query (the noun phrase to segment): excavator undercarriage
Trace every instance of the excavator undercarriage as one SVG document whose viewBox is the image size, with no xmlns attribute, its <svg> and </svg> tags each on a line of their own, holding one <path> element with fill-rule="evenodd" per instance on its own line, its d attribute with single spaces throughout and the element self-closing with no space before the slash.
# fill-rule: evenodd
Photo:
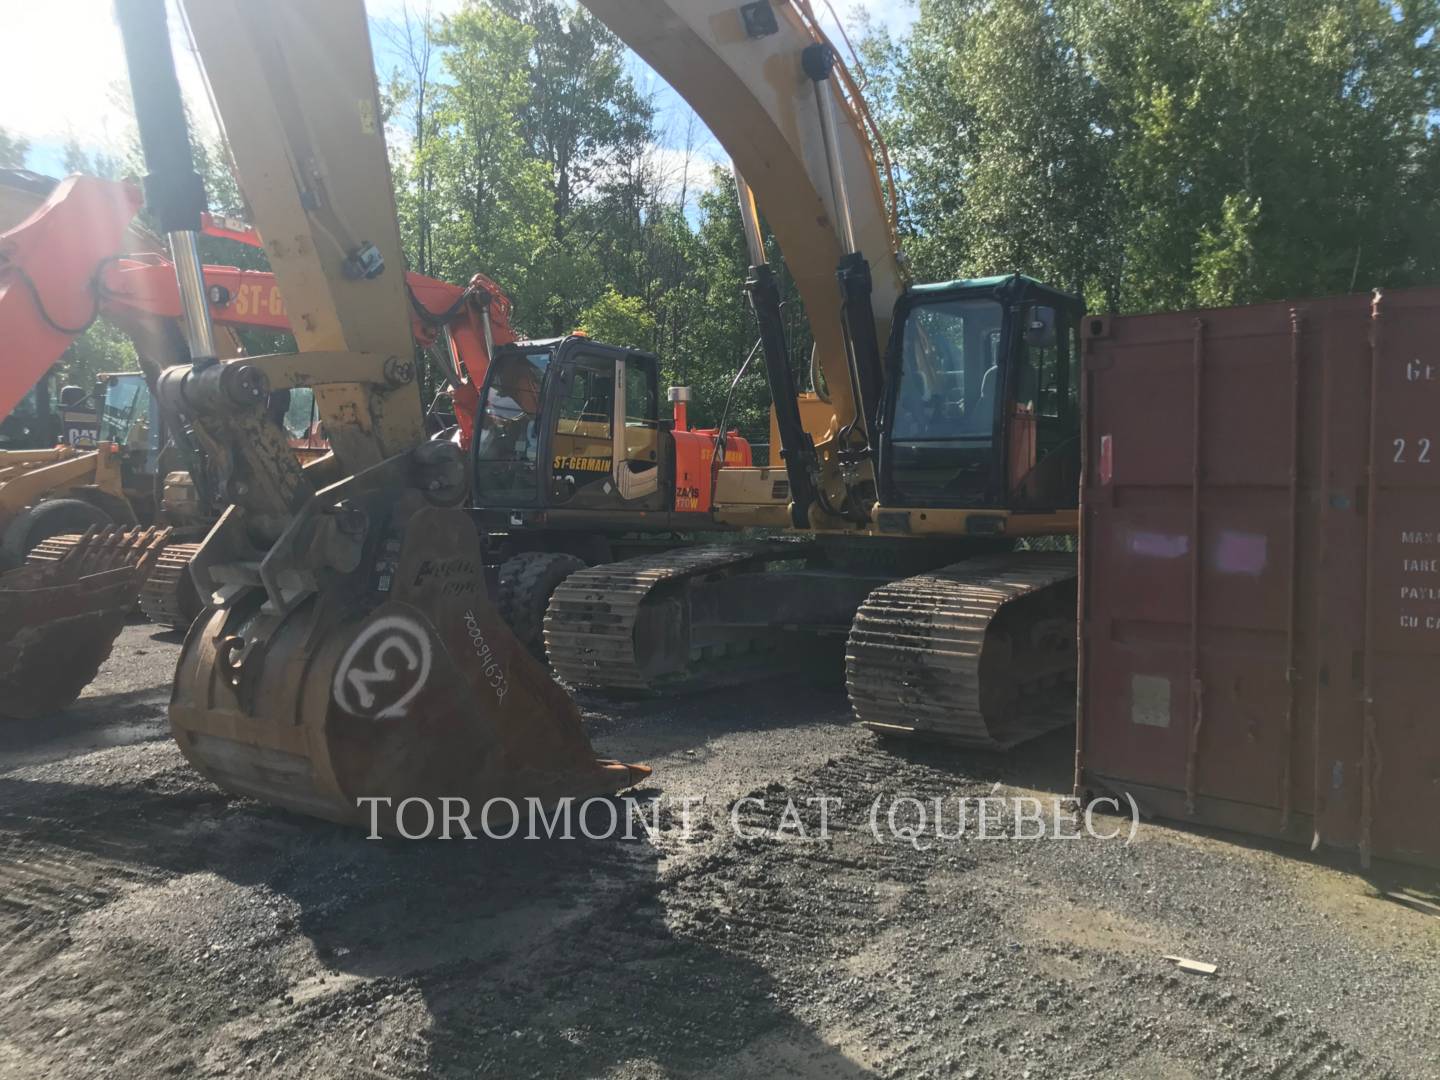
<svg viewBox="0 0 1440 1080">
<path fill-rule="evenodd" d="M 927 737 L 982 749 L 1003 749 L 1072 721 L 1075 689 L 1075 556 L 1067 553 L 1001 552 L 978 545 L 975 557 L 902 578 L 895 571 L 947 551 L 952 559 L 957 545 L 884 544 L 870 543 L 859 566 L 843 558 L 856 553 L 815 540 L 711 545 L 625 560 L 572 573 L 554 593 L 545 619 L 545 642 L 552 669 L 569 684 L 613 693 L 680 692 L 736 683 L 781 671 L 839 675 L 841 662 L 856 719 L 882 735 Z"/>
<path fill-rule="evenodd" d="M 1075 621 L 1077 566 L 1074 555 L 1024 552 L 974 558 L 875 589 L 858 610 L 846 646 L 846 684 L 856 718 L 879 734 L 926 736 L 980 749 L 1002 749 L 1073 722 L 1076 666 Z"/>
</svg>

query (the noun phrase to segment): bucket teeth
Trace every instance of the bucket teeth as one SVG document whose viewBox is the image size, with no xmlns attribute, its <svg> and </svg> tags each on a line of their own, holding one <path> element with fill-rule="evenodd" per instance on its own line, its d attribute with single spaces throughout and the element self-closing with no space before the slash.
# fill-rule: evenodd
<svg viewBox="0 0 1440 1080">
<path fill-rule="evenodd" d="M 145 615 L 153 622 L 179 630 L 187 629 L 204 606 L 189 571 L 190 564 L 201 544 L 166 541 L 156 555 L 151 572 L 145 577 L 140 592 L 140 606 Z M 83 540 L 81 534 L 63 534 L 45 539 L 27 554 L 27 564 L 55 563 L 67 555 Z"/>
</svg>

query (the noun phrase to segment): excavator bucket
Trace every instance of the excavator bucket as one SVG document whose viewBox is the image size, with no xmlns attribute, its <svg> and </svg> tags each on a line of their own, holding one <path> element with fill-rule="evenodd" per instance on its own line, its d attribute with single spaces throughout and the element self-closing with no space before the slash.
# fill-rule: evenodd
<svg viewBox="0 0 1440 1080">
<path fill-rule="evenodd" d="M 258 630 L 269 617 L 255 590 L 230 607 L 207 609 L 190 629 L 176 674 L 170 712 L 173 732 L 187 760 L 219 786 L 234 793 L 339 823 L 370 824 L 372 808 L 380 830 L 410 834 L 426 825 L 426 813 L 483 814 L 492 828 L 514 810 L 525 815 L 529 798 L 548 805 L 560 798 L 610 794 L 640 782 L 650 769 L 595 758 L 574 702 L 512 634 L 489 602 L 475 527 L 464 512 L 427 506 L 399 514 L 346 580 L 304 600 L 261 639 Z M 401 806 L 412 797 L 425 800 L 431 810 Z"/>
<path fill-rule="evenodd" d="M 170 529 L 109 529 L 88 531 L 56 561 L 26 565 L 0 576 L 0 716 L 12 719 L 31 719 L 59 710 L 75 700 L 100 669 L 135 603 L 144 577 L 169 536 Z"/>
</svg>

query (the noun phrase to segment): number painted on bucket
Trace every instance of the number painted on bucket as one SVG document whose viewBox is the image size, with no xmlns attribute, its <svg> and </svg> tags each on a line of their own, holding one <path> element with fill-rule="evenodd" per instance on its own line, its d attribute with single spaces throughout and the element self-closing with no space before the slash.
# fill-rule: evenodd
<svg viewBox="0 0 1440 1080">
<path fill-rule="evenodd" d="M 400 615 L 391 615 L 376 620 L 365 627 L 350 644 L 337 667 L 333 685 L 334 699 L 341 708 L 361 718 L 386 719 L 404 717 L 408 706 L 424 687 L 432 665 L 432 649 L 428 633 L 417 621 Z"/>
</svg>

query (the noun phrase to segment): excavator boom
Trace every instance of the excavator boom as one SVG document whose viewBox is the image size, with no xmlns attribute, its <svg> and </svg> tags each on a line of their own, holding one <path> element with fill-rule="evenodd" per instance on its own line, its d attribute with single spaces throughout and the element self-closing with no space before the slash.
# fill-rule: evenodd
<svg viewBox="0 0 1440 1080">
<path fill-rule="evenodd" d="M 768 3 L 735 4 L 732 0 L 584 0 L 584 4 L 688 101 L 724 147 L 752 191 L 773 232 L 803 300 L 815 341 L 818 363 L 840 428 L 853 423 L 859 411 L 842 331 L 841 296 L 835 275 L 842 256 L 858 249 L 870 263 L 872 316 L 879 341 L 885 341 L 893 307 L 905 283 L 891 215 L 858 97 L 836 87 L 852 82 L 842 68 L 817 83 L 800 62 L 807 47 L 828 45 L 806 4 Z M 833 146 L 822 118 L 822 103 L 837 114 Z"/>
<path fill-rule="evenodd" d="M 186 417 L 219 470 L 230 505 L 191 565 L 212 604 L 190 629 L 174 683 L 169 717 L 180 749 L 199 770 L 230 791 L 336 821 L 368 823 L 373 805 L 382 827 L 394 828 L 407 798 L 464 797 L 477 812 L 489 800 L 599 794 L 631 786 L 649 770 L 595 759 L 574 705 L 508 631 L 488 600 L 478 535 L 459 505 L 468 493 L 464 453 L 452 442 L 426 442 L 416 381 L 402 257 L 364 10 L 360 1 L 190 0 L 184 6 L 249 205 L 289 312 L 299 352 L 216 362 L 192 347 L 195 362 L 166 369 L 157 386 L 163 403 Z M 121 0 L 117 3 L 148 167 L 147 194 L 170 236 L 183 298 L 197 213 L 188 195 L 192 169 L 162 0 Z M 264 421 L 263 404 L 269 390 L 311 385 L 335 455 L 324 467 L 301 470 Z M 207 339 L 208 313 L 186 305 L 187 335 L 193 344 Z"/>
<path fill-rule="evenodd" d="M 5 362 L 0 365 L 0 416 L 7 416 L 78 335 L 100 314 L 97 279 L 123 249 L 127 232 L 142 200 L 133 188 L 90 177 L 72 176 L 59 184 L 40 209 L 0 235 L 0 326 L 4 331 Z M 77 230 L 75 222 L 87 223 Z"/>
</svg>

